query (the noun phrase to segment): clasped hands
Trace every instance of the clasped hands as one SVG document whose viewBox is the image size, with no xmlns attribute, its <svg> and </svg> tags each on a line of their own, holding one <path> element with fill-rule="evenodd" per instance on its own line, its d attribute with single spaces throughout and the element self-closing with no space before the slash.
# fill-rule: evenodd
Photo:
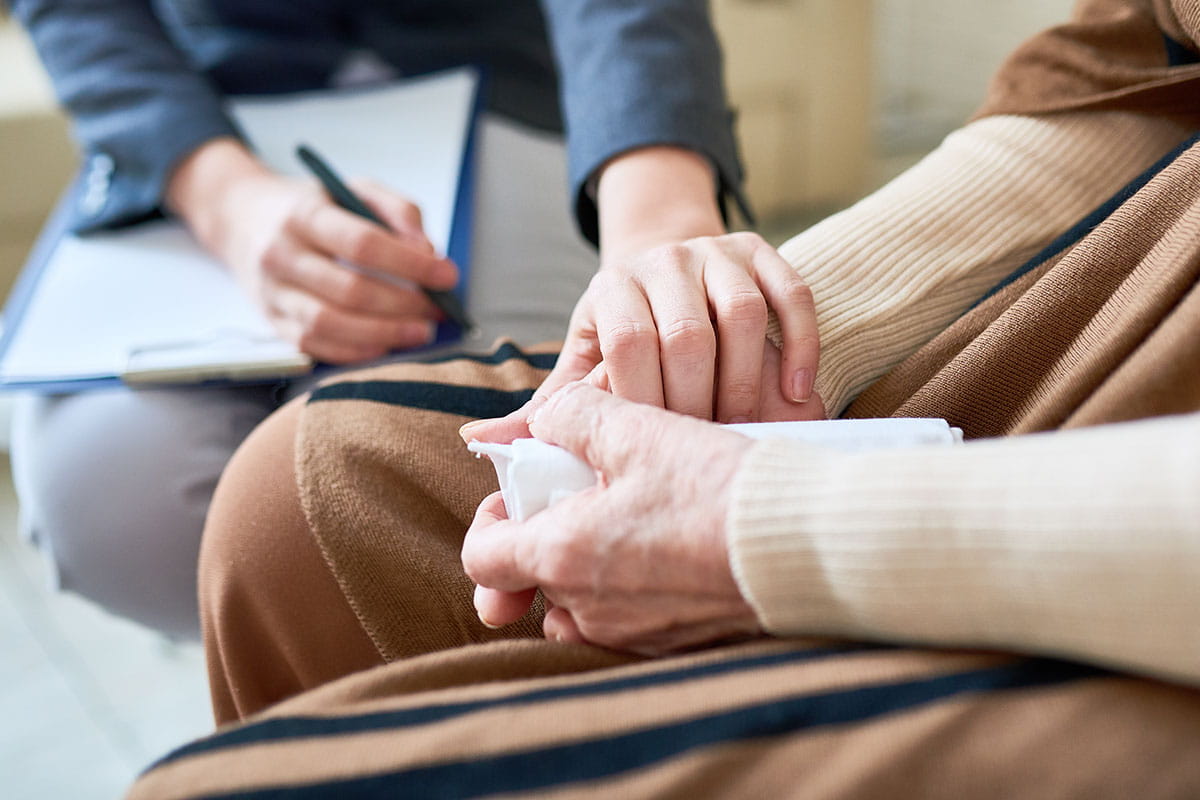
<svg viewBox="0 0 1200 800">
<path fill-rule="evenodd" d="M 598 470 L 599 485 L 567 498 L 521 523 L 508 520 L 498 491 L 482 501 L 461 552 L 465 571 L 478 584 L 473 601 L 483 624 L 499 628 L 526 615 L 539 588 L 547 604 L 543 633 L 554 640 L 586 642 L 650 656 L 757 633 L 760 625 L 733 578 L 725 535 L 732 481 L 752 441 L 708 421 L 769 421 L 825 418 L 824 405 L 810 389 L 817 358 L 816 324 L 810 295 L 786 262 L 757 236 L 734 234 L 659 248 L 630 261 L 622 275 L 598 277 L 575 311 L 568 337 L 554 371 L 526 407 L 503 419 L 472 422 L 461 430 L 464 440 L 503 442 L 530 435 L 568 449 Z M 782 352 L 765 340 L 768 302 L 777 311 L 784 337 Z M 674 322 L 664 330 L 653 323 L 664 317 Z"/>
<path fill-rule="evenodd" d="M 618 157 L 604 168 L 599 186 L 604 263 L 575 309 L 558 363 L 528 406 L 506 418 L 468 425 L 463 437 L 503 443 L 529 434 L 575 451 L 601 473 L 601 484 L 519 524 L 507 520 L 498 493 L 484 500 L 463 546 L 463 565 L 479 586 L 475 604 L 485 624 L 504 625 L 525 615 L 539 587 L 547 601 L 546 636 L 654 654 L 757 631 L 757 621 L 732 578 L 724 536 L 730 485 L 750 441 L 708 423 L 824 418 L 824 407 L 813 391 L 819 348 L 813 299 L 806 285 L 776 251 L 752 233 L 722 234 L 711 169 L 698 155 L 673 148 L 647 148 Z M 206 247 L 221 257 L 282 335 L 316 358 L 332 363 L 357 363 L 429 342 L 438 313 L 419 288 L 450 289 L 459 281 L 457 269 L 428 243 L 417 206 L 384 188 L 360 182 L 354 188 L 392 230 L 385 230 L 336 207 L 316 186 L 273 174 L 235 140 L 217 139 L 201 147 L 176 170 L 166 198 Z M 766 342 L 769 307 L 780 321 L 782 348 Z"/>
</svg>

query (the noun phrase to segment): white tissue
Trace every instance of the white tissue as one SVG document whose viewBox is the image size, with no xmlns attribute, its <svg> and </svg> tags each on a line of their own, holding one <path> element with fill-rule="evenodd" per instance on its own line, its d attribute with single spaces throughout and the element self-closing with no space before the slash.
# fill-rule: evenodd
<svg viewBox="0 0 1200 800">
<path fill-rule="evenodd" d="M 597 479 L 595 471 L 583 461 L 567 451 L 536 439 L 519 439 L 508 445 L 473 441 L 468 444 L 469 451 L 488 456 L 495 466 L 508 517 L 516 521 L 523 521 L 563 498 L 594 485 Z M 788 438 L 843 451 L 855 451 L 958 444 L 962 442 L 962 431 L 941 419 L 887 419 L 829 420 L 740 424 L 723 427 L 754 439 Z"/>
<path fill-rule="evenodd" d="M 562 498 L 596 484 L 595 471 L 583 461 L 564 449 L 532 438 L 516 440 L 509 445 L 471 441 L 467 448 L 478 455 L 486 455 L 492 461 L 497 473 L 507 513 L 511 520 L 522 521 Z"/>
<path fill-rule="evenodd" d="M 962 443 L 964 434 L 960 428 L 951 427 L 945 419 L 923 418 L 882 418 L 878 419 L 854 419 L 756 423 L 729 425 L 723 427 L 754 439 L 787 438 L 843 451 L 859 451 Z"/>
</svg>

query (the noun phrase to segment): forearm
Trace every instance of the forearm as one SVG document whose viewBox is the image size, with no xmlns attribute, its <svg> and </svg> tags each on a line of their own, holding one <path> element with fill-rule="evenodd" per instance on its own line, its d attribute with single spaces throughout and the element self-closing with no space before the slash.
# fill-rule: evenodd
<svg viewBox="0 0 1200 800">
<path fill-rule="evenodd" d="M 701 236 L 720 235 L 725 229 L 716 200 L 716 185 L 712 167 L 700 154 L 680 148 L 657 146 L 638 149 L 618 156 L 602 169 L 596 190 L 599 213 L 600 240 L 602 263 L 629 256 L 654 246 Z"/>
<path fill-rule="evenodd" d="M 563 115 L 566 122 L 570 185 L 575 209 L 582 233 L 594 242 L 599 241 L 596 199 L 586 186 L 602 166 L 624 153 L 667 144 L 702 155 L 715 171 L 716 191 L 741 201 L 742 172 L 733 132 L 733 117 L 725 99 L 720 48 L 704 0 L 541 0 L 560 74 Z"/>
<path fill-rule="evenodd" d="M 1038 118 L 990 116 L 953 133 L 935 152 L 887 186 L 852 207 L 793 238 L 780 249 L 814 291 L 821 338 L 821 364 L 816 386 L 832 416 L 840 413 L 858 393 L 945 328 L 996 283 L 1128 183 L 1189 133 L 1174 123 L 1133 114 L 1077 113 Z"/>
<path fill-rule="evenodd" d="M 779 634 L 822 634 L 952 646 L 977 646 L 1062 655 L 1200 683 L 1200 414 L 1089 429 L 973 443 L 959 447 L 857 454 L 833 454 L 779 442 L 759 443 L 746 458 L 736 480 L 728 528 L 732 563 L 741 589 L 769 631 Z"/>
</svg>

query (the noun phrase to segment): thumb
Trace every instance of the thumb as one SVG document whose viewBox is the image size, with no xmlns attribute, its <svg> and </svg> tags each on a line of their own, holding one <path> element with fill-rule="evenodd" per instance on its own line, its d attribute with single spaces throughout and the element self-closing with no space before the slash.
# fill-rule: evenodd
<svg viewBox="0 0 1200 800">
<path fill-rule="evenodd" d="M 529 421 L 548 400 L 563 385 L 553 381 L 553 374 L 538 388 L 533 397 L 519 408 L 501 418 L 481 419 L 466 423 L 458 429 L 460 437 L 467 443 L 474 441 L 508 444 L 519 438 L 527 438 L 531 436 Z M 594 367 L 582 380 L 586 383 L 608 391 L 609 387 L 606 371 L 602 362 Z"/>
<path fill-rule="evenodd" d="M 552 395 L 530 420 L 530 431 L 539 439 L 565 448 L 607 476 L 622 474 L 630 464 L 660 450 L 658 443 L 664 435 L 689 436 L 687 430 L 676 432 L 677 427 L 689 428 L 693 421 L 671 412 L 623 399 L 586 383 L 572 383 Z"/>
<path fill-rule="evenodd" d="M 533 401 L 531 400 L 520 408 L 503 417 L 473 420 L 461 426 L 458 434 L 466 444 L 475 441 L 504 444 L 509 444 L 515 440 L 530 437 L 527 421 Z"/>
</svg>

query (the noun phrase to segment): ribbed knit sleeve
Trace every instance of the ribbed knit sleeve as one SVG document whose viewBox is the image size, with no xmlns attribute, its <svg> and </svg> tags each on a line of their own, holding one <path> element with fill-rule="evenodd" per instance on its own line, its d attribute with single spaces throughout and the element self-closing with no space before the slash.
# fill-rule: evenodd
<svg viewBox="0 0 1200 800">
<path fill-rule="evenodd" d="M 778 441 L 757 443 L 746 457 L 736 479 L 728 522 L 731 561 L 740 587 L 767 630 L 779 634 L 823 634 L 951 646 L 980 646 L 1068 656 L 1200 684 L 1200 413 L 1081 430 L 975 442 L 963 446 L 844 454 Z"/>
<path fill-rule="evenodd" d="M 944 329 L 993 285 L 1122 188 L 1191 132 L 1174 123 L 1141 115 L 1112 112 L 1077 112 L 1043 117 L 998 116 L 979 120 L 950 135 L 937 150 L 878 192 L 788 241 L 780 251 L 810 285 L 815 297 L 821 341 L 821 361 L 816 385 L 831 416 L 839 414 L 863 389 Z M 780 341 L 774 322 L 770 338 Z"/>
</svg>

